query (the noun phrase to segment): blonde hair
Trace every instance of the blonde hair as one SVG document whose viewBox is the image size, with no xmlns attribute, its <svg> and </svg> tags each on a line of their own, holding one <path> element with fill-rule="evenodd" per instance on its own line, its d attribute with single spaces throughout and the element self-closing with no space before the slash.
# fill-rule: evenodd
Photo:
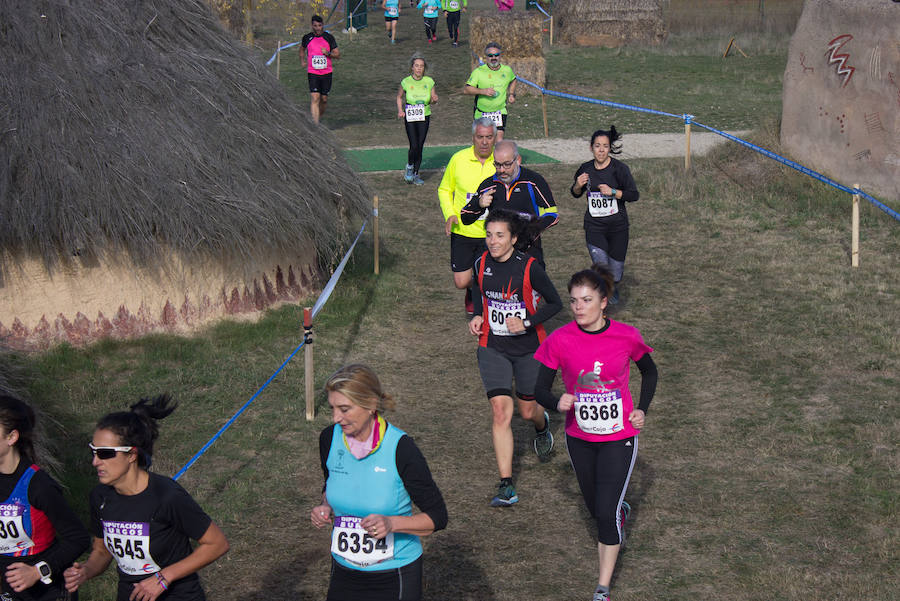
<svg viewBox="0 0 900 601">
<path fill-rule="evenodd" d="M 361 364 L 349 364 L 340 368 L 331 375 L 325 385 L 325 392 L 338 392 L 345 396 L 354 404 L 367 410 L 379 410 L 392 409 L 396 406 L 393 397 L 383 391 L 379 378 L 369 366 Z"/>
</svg>

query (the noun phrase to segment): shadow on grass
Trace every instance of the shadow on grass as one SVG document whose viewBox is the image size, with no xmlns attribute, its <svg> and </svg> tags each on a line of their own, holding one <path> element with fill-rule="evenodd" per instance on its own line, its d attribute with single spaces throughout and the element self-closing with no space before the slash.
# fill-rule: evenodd
<svg viewBox="0 0 900 601">
<path fill-rule="evenodd" d="M 433 599 L 450 599 L 480 601 L 492 601 L 496 599 L 486 574 L 477 560 L 477 555 L 472 545 L 466 542 L 459 534 L 452 532 L 440 532 L 435 535 L 440 539 L 429 546 L 425 554 L 425 593 L 422 598 Z"/>
</svg>

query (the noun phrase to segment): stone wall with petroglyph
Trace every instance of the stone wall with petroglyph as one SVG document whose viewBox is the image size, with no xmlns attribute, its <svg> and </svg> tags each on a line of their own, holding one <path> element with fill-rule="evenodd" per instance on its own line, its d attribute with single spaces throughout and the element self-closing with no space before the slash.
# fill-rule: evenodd
<svg viewBox="0 0 900 601">
<path fill-rule="evenodd" d="M 887 200 L 900 200 L 900 3 L 893 0 L 807 0 L 790 45 L 788 61 L 784 76 L 781 140 L 786 150 L 798 161 L 829 176 L 846 185 L 860 184 L 865 191 Z"/>
</svg>

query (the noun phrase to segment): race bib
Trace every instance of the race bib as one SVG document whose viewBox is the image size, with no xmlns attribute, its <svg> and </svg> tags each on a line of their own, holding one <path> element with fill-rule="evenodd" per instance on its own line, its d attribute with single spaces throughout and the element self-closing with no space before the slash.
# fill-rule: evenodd
<svg viewBox="0 0 900 601">
<path fill-rule="evenodd" d="M 103 520 L 104 543 L 107 549 L 115 558 L 119 568 L 123 573 L 131 575 L 142 575 L 156 573 L 161 569 L 150 555 L 149 523 L 143 522 L 120 522 Z"/>
<path fill-rule="evenodd" d="M 368 566 L 394 558 L 394 536 L 391 532 L 384 539 L 377 539 L 371 536 L 360 526 L 361 518 L 350 516 L 337 516 L 333 525 L 331 551 L 350 562 L 362 566 Z"/>
<path fill-rule="evenodd" d="M 479 216 L 477 220 L 482 221 L 486 220 L 487 216 L 488 216 L 489 210 L 488 208 L 485 208 L 484 212 Z M 466 204 L 468 204 L 472 198 L 476 194 L 472 193 L 467 193 L 466 196 Z"/>
<path fill-rule="evenodd" d="M 314 69 L 323 69 L 327 68 L 327 56 L 319 54 L 321 55 L 313 55 L 311 59 L 312 67 Z"/>
<path fill-rule="evenodd" d="M 387 12 L 388 16 L 393 17 L 397 17 L 399 14 L 399 7 L 395 6 L 392 6 L 387 8 Z"/>
<path fill-rule="evenodd" d="M 508 328 L 506 322 L 509 317 L 517 317 L 524 320 L 527 316 L 525 304 L 522 302 L 507 302 L 488 299 L 488 315 L 491 332 L 496 336 L 508 336 L 521 335 L 511 333 Z"/>
<path fill-rule="evenodd" d="M 599 192 L 588 192 L 589 212 L 592 217 L 606 217 L 618 213 L 617 199 L 613 196 L 607 196 L 603 195 Z"/>
<path fill-rule="evenodd" d="M 450 0 L 448 4 L 450 10 L 458 10 L 460 7 L 459 1 L 457 0 Z"/>
<path fill-rule="evenodd" d="M 602 392 L 578 392 L 574 407 L 576 420 L 579 428 L 586 433 L 601 435 L 613 434 L 624 429 L 622 398 L 619 390 Z"/>
<path fill-rule="evenodd" d="M 34 546 L 34 543 L 25 531 L 23 523 L 24 506 L 17 504 L 0 504 L 0 553 L 7 554 L 23 551 Z"/>
<path fill-rule="evenodd" d="M 407 103 L 405 107 L 406 119 L 407 122 L 421 122 L 425 120 L 425 105 L 420 103 L 413 105 Z"/>
<path fill-rule="evenodd" d="M 482 118 L 489 118 L 498 128 L 503 126 L 502 112 L 498 111 L 492 112 L 482 112 Z"/>
</svg>

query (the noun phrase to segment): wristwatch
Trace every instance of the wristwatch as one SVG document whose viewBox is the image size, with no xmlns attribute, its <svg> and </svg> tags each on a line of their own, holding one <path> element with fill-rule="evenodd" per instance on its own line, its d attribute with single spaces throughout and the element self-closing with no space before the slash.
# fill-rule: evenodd
<svg viewBox="0 0 900 601">
<path fill-rule="evenodd" d="M 532 325 L 531 321 L 527 319 L 524 319 L 523 322 L 523 326 L 527 329 L 531 327 Z"/>
<path fill-rule="evenodd" d="M 52 573 L 50 566 L 44 561 L 40 561 L 35 564 L 35 566 L 38 570 L 40 575 L 40 579 L 42 583 L 48 585 L 52 583 L 51 575 Z"/>
</svg>

